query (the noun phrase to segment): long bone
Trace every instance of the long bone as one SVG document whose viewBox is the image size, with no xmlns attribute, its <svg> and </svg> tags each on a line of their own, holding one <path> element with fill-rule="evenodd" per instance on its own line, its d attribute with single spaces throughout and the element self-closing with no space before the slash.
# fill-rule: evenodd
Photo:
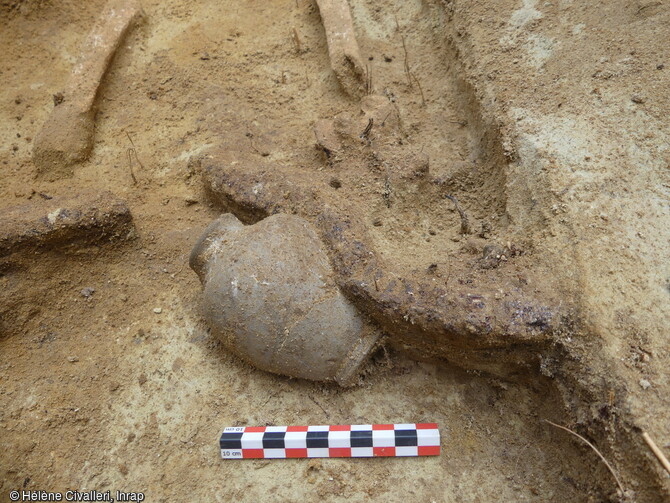
<svg viewBox="0 0 670 503">
<path fill-rule="evenodd" d="M 331 67 L 345 91 L 352 96 L 359 96 L 363 91 L 362 83 L 365 73 L 364 66 L 356 39 L 351 14 L 347 0 L 317 0 L 320 13 L 326 34 Z"/>
<path fill-rule="evenodd" d="M 110 0 L 84 42 L 82 53 L 73 69 L 66 88 L 49 117 L 36 137 L 33 153 L 33 159 L 37 169 L 38 176 L 50 179 L 61 178 L 72 174 L 71 166 L 88 158 L 93 146 L 95 110 L 96 97 L 103 79 L 117 50 L 129 29 L 141 14 L 141 8 L 138 0 Z"/>
</svg>

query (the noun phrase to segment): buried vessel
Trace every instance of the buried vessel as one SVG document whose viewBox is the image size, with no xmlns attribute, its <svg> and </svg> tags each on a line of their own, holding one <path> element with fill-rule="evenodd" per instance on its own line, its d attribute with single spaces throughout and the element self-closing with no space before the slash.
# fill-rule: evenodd
<svg viewBox="0 0 670 503">
<path fill-rule="evenodd" d="M 203 301 L 205 318 L 228 349 L 257 367 L 270 372 L 313 380 L 334 380 L 343 386 L 353 383 L 359 368 L 377 341 L 378 333 L 366 322 L 338 288 L 323 245 L 309 222 L 297 216 L 278 214 L 246 227 L 233 214 L 225 214 L 208 226 L 190 253 L 190 266 L 198 275 L 203 285 Z"/>
</svg>

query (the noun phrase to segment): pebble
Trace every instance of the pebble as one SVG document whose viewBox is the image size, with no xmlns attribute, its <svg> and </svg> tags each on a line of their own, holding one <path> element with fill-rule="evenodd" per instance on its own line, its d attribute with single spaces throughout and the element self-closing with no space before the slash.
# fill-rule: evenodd
<svg viewBox="0 0 670 503">
<path fill-rule="evenodd" d="M 642 379 L 639 381 L 639 385 L 645 390 L 651 387 L 651 383 L 647 380 L 646 379 Z"/>
<path fill-rule="evenodd" d="M 67 358 L 69 362 L 74 363 L 79 361 L 78 357 L 72 356 L 71 356 Z"/>
<path fill-rule="evenodd" d="M 83 297 L 88 298 L 92 296 L 92 295 L 95 291 L 95 289 L 91 287 L 84 287 L 80 292 L 80 293 Z"/>
<path fill-rule="evenodd" d="M 162 308 L 158 307 L 157 307 L 153 309 L 153 312 L 156 314 L 161 314 L 162 312 Z"/>
</svg>

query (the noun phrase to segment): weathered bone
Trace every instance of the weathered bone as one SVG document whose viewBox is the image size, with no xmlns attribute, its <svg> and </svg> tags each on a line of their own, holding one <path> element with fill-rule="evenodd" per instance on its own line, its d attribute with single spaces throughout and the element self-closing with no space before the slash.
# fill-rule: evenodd
<svg viewBox="0 0 670 503">
<path fill-rule="evenodd" d="M 71 175 L 71 166 L 88 158 L 93 145 L 95 106 L 95 100 L 102 80 L 116 51 L 133 23 L 141 15 L 141 8 L 137 0 L 110 0 L 83 45 L 82 54 L 74 67 L 60 104 L 57 104 L 36 138 L 33 154 L 33 159 L 37 168 L 38 175 L 50 179 L 55 179 Z"/>
<path fill-rule="evenodd" d="M 344 90 L 352 96 L 359 96 L 363 91 L 363 81 L 365 73 L 365 68 L 355 36 L 352 18 L 347 0 L 317 0 L 327 39 L 331 66 Z"/>
</svg>

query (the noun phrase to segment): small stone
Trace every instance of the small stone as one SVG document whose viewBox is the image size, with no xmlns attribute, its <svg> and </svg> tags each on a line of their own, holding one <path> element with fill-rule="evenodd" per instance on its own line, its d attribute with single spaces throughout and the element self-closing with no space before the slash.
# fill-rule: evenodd
<svg viewBox="0 0 670 503">
<path fill-rule="evenodd" d="M 645 98 L 637 94 L 633 94 L 631 97 L 631 101 L 632 101 L 637 104 L 641 104 L 645 102 Z"/>
<path fill-rule="evenodd" d="M 639 381 L 639 385 L 645 390 L 651 387 L 651 383 L 647 380 L 646 379 L 642 379 Z"/>
<path fill-rule="evenodd" d="M 58 106 L 59 105 L 65 101 L 64 95 L 61 91 L 52 95 L 54 106 Z"/>
<path fill-rule="evenodd" d="M 86 298 L 90 298 L 93 294 L 95 291 L 95 289 L 91 287 L 84 287 L 80 292 L 81 295 Z"/>
<path fill-rule="evenodd" d="M 79 361 L 78 357 L 74 356 L 70 356 L 67 358 L 69 362 L 74 363 Z"/>
<path fill-rule="evenodd" d="M 128 298 L 128 296 L 124 294 L 120 295 L 120 300 L 123 302 L 127 302 Z"/>
<path fill-rule="evenodd" d="M 481 261 L 482 267 L 486 269 L 493 269 L 499 266 L 500 261 L 506 261 L 507 259 L 504 248 L 502 246 L 495 244 L 490 245 L 486 245 L 483 249 Z"/>
<path fill-rule="evenodd" d="M 481 230 L 479 234 L 479 237 L 486 239 L 488 238 L 492 230 L 492 227 L 490 223 L 486 221 L 483 221 L 481 225 Z"/>
<path fill-rule="evenodd" d="M 153 312 L 156 314 L 161 314 L 162 312 L 162 308 L 158 307 L 157 307 L 153 309 Z"/>
</svg>

